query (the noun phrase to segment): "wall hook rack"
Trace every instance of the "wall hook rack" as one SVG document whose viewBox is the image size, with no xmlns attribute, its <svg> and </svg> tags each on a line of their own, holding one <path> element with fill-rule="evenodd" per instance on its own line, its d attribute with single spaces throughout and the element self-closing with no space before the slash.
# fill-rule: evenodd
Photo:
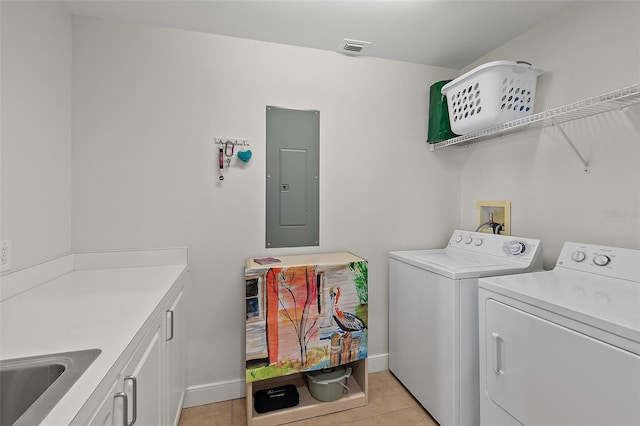
<svg viewBox="0 0 640 426">
<path fill-rule="evenodd" d="M 228 138 L 216 137 L 215 139 L 215 143 L 221 146 L 223 146 L 226 144 L 232 143 L 235 147 L 241 146 L 242 147 L 246 147 L 250 146 L 248 139 L 234 138 Z"/>
<path fill-rule="evenodd" d="M 244 149 L 245 147 L 249 147 L 250 145 L 247 139 L 233 138 L 228 138 L 216 137 L 215 142 L 218 146 L 218 167 L 219 173 L 218 178 L 221 183 L 224 179 L 224 175 L 225 163 L 226 161 L 226 168 L 230 170 L 231 160 L 236 152 L 236 148 Z M 250 156 L 250 150 L 247 160 L 242 160 L 246 162 Z"/>
</svg>

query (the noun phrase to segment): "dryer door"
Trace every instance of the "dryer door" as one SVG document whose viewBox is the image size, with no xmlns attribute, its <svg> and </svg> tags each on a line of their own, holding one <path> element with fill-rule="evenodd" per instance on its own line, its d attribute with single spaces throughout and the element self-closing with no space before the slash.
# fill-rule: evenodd
<svg viewBox="0 0 640 426">
<path fill-rule="evenodd" d="M 623 425 L 640 424 L 640 357 L 634 354 L 502 303 L 489 299 L 484 306 L 486 317 L 484 338 L 485 342 L 486 391 L 491 400 L 521 423 L 527 425 Z"/>
</svg>

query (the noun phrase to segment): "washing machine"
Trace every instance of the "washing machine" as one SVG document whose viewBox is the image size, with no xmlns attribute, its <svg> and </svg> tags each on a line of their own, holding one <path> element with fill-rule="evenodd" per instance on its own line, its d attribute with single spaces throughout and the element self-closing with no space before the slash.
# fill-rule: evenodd
<svg viewBox="0 0 640 426">
<path fill-rule="evenodd" d="M 554 270 L 506 277 L 482 278 L 479 283 L 480 371 L 481 395 L 481 425 L 640 425 L 640 250 L 635 250 L 569 242 L 565 242 Z"/>
<path fill-rule="evenodd" d="M 480 419 L 478 369 L 478 281 L 480 277 L 520 273 L 542 269 L 542 243 L 535 239 L 455 230 L 445 248 L 428 250 L 399 251 L 389 252 L 389 369 L 425 408 L 440 425 L 478 425 Z"/>
</svg>

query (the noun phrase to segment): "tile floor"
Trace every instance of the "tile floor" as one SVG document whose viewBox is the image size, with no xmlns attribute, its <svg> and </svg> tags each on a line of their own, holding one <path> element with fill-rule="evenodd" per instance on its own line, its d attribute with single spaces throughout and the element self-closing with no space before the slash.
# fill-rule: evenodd
<svg viewBox="0 0 640 426">
<path fill-rule="evenodd" d="M 411 425 L 438 426 L 433 419 L 389 371 L 383 371 L 369 374 L 369 403 L 367 407 L 362 407 L 291 423 L 290 426 L 352 425 L 357 426 L 402 426 Z M 182 411 L 179 426 L 235 426 L 246 425 L 245 398 L 187 408 Z"/>
</svg>

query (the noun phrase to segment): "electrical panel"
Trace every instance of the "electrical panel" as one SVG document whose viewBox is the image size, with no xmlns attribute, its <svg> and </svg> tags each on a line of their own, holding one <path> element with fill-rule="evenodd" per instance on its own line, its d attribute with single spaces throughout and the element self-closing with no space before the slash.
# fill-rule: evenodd
<svg viewBox="0 0 640 426">
<path fill-rule="evenodd" d="M 319 246 L 319 110 L 297 110 L 266 106 L 266 248 L 284 247 Z"/>
</svg>

